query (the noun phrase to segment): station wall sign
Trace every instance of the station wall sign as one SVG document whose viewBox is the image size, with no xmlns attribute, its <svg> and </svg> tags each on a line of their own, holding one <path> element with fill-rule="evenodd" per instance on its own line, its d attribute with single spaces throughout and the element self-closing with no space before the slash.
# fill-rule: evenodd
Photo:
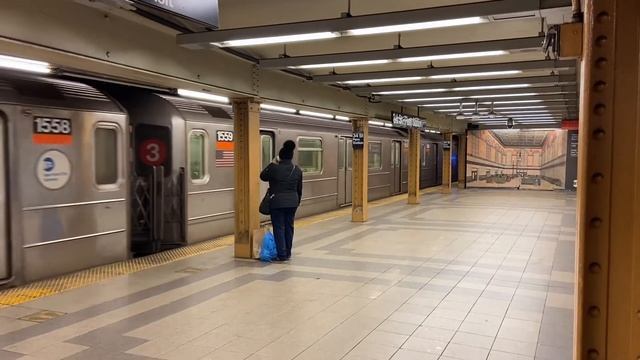
<svg viewBox="0 0 640 360">
<path fill-rule="evenodd" d="M 426 127 L 426 121 L 420 117 L 394 112 L 392 112 L 392 123 L 394 127 L 399 128 L 417 128 L 421 129 Z"/>
<path fill-rule="evenodd" d="M 132 0 L 135 2 L 152 6 L 163 9 L 164 10 L 211 26 L 217 28 L 219 27 L 219 13 L 218 0 Z"/>
<path fill-rule="evenodd" d="M 353 131 L 352 142 L 352 148 L 355 149 L 362 149 L 364 146 L 364 132 L 358 131 L 354 132 Z"/>
</svg>

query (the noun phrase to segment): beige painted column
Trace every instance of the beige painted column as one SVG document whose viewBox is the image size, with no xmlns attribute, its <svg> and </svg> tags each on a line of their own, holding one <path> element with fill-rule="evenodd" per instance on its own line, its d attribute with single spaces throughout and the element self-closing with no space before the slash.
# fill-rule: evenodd
<svg viewBox="0 0 640 360">
<path fill-rule="evenodd" d="M 408 175 L 408 203 L 412 205 L 416 205 L 420 203 L 420 159 L 421 139 L 420 130 L 416 128 L 409 128 L 409 152 Z"/>
<path fill-rule="evenodd" d="M 458 144 L 458 189 L 464 189 L 466 185 L 466 154 L 467 136 L 466 132 L 458 134 L 459 139 Z"/>
<path fill-rule="evenodd" d="M 352 156 L 352 222 L 366 222 L 368 219 L 368 122 L 369 118 L 353 118 L 352 123 L 353 133 L 360 132 L 364 134 L 364 143 L 362 148 L 353 149 Z"/>
<path fill-rule="evenodd" d="M 449 146 L 449 149 L 443 148 L 443 159 L 442 164 L 443 168 L 442 175 L 442 188 L 441 193 L 451 193 L 452 189 L 451 172 L 451 149 Z M 450 146 L 452 146 L 452 133 L 444 133 L 444 140 L 449 142 Z"/>
<path fill-rule="evenodd" d="M 581 98 L 578 192 L 577 290 L 575 359 L 620 360 L 640 358 L 640 0 L 621 0 L 599 1 L 587 0 L 585 12 Z"/>
<path fill-rule="evenodd" d="M 234 205 L 235 215 L 235 258 L 252 258 L 255 231 L 260 229 L 259 204 L 261 200 L 259 175 L 261 166 L 260 121 L 260 104 L 256 99 L 252 98 L 233 99 L 235 148 L 235 201 Z"/>
</svg>

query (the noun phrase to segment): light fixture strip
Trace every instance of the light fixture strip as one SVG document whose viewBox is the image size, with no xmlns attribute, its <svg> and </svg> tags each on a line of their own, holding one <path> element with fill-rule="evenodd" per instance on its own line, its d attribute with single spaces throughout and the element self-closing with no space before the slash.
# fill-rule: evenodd
<svg viewBox="0 0 640 360">
<path fill-rule="evenodd" d="M 335 118 L 336 120 L 349 121 L 350 119 L 349 117 L 338 115 L 336 115 Z"/>
<path fill-rule="evenodd" d="M 4 55 L 0 55 L 0 68 L 24 71 L 42 74 L 46 74 L 51 72 L 51 65 L 46 62 L 39 61 L 16 57 Z"/>
<path fill-rule="evenodd" d="M 251 46 L 264 45 L 288 43 L 306 41 L 327 39 L 339 37 L 341 34 L 334 32 L 319 32 L 315 33 L 299 34 L 277 36 L 240 39 L 217 42 L 211 44 L 221 47 L 236 47 Z"/>
<path fill-rule="evenodd" d="M 406 77 L 384 78 L 376 79 L 354 80 L 350 80 L 341 82 L 339 83 L 346 84 L 364 84 L 383 83 L 394 82 L 411 81 L 415 81 L 425 79 L 421 76 L 414 76 L 412 77 Z"/>
<path fill-rule="evenodd" d="M 461 99 L 464 97 L 460 96 L 455 96 L 451 97 L 446 97 L 428 98 L 408 99 L 404 99 L 398 101 L 402 102 L 411 102 L 430 101 L 435 101 L 452 100 Z"/>
<path fill-rule="evenodd" d="M 390 63 L 392 61 L 384 58 L 379 60 L 372 60 L 354 61 L 344 62 L 330 63 L 312 64 L 295 66 L 291 66 L 288 68 L 299 69 L 313 69 L 326 68 L 341 67 L 356 66 L 373 65 Z"/>
<path fill-rule="evenodd" d="M 400 58 L 396 61 L 403 62 L 416 62 L 431 61 L 442 60 L 457 59 L 479 57 L 484 57 L 505 55 L 509 52 L 502 50 L 494 50 L 490 51 L 473 52 L 461 53 L 455 53 L 449 54 L 433 55 L 412 57 Z"/>
<path fill-rule="evenodd" d="M 523 83 L 524 84 L 517 84 L 495 85 L 475 86 L 459 87 L 451 89 L 453 91 L 461 91 L 482 90 L 488 90 L 505 89 L 509 89 L 522 88 L 531 87 L 531 84 L 527 84 Z"/>
<path fill-rule="evenodd" d="M 262 109 L 274 111 L 287 113 L 291 113 L 292 114 L 297 112 L 297 110 L 292 108 L 284 107 L 275 105 L 267 104 L 261 104 L 260 106 Z"/>
<path fill-rule="evenodd" d="M 479 77 L 500 76 L 505 75 L 509 75 L 520 74 L 523 72 L 520 70 L 508 70 L 504 71 L 497 71 L 479 72 L 465 73 L 453 74 L 449 74 L 437 75 L 429 76 L 430 79 L 451 79 L 458 78 Z"/>
<path fill-rule="evenodd" d="M 227 97 L 217 95 L 203 92 L 195 91 L 184 89 L 178 89 L 177 92 L 181 96 L 198 100 L 209 101 L 221 103 L 229 103 L 229 98 Z"/>
<path fill-rule="evenodd" d="M 374 92 L 374 94 L 381 95 L 389 95 L 408 94 L 427 93 L 431 93 L 444 92 L 448 90 L 443 88 L 442 88 L 439 88 L 435 89 L 425 89 L 409 90 L 387 91 L 378 92 Z"/>
<path fill-rule="evenodd" d="M 324 113 L 309 111 L 304 110 L 300 110 L 298 114 L 308 116 L 315 117 L 329 119 L 333 119 L 334 117 L 333 115 Z"/>
<path fill-rule="evenodd" d="M 414 23 L 394 25 L 374 27 L 355 29 L 345 31 L 346 35 L 356 36 L 367 35 L 413 31 L 440 28 L 477 24 L 488 21 L 484 18 L 480 17 L 469 17 L 465 18 L 462 18 L 446 20 L 433 21 Z"/>
</svg>

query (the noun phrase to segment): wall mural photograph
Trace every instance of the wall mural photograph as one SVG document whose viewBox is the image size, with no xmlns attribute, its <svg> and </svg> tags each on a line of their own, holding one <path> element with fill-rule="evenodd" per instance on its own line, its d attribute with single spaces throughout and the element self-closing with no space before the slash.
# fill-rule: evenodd
<svg viewBox="0 0 640 360">
<path fill-rule="evenodd" d="M 573 185 L 572 174 L 567 172 L 567 163 L 572 160 L 574 153 L 568 153 L 568 132 L 564 130 L 541 130 L 479 130 L 469 131 L 467 137 L 467 187 L 486 188 L 510 188 L 532 190 L 548 190 L 571 189 Z"/>
</svg>

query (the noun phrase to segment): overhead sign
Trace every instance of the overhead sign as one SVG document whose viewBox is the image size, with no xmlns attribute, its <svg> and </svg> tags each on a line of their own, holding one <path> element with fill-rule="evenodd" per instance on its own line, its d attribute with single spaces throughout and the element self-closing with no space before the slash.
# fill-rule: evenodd
<svg viewBox="0 0 640 360">
<path fill-rule="evenodd" d="M 208 25 L 213 27 L 218 28 L 219 24 L 219 13 L 218 0 L 134 0 L 134 2 L 145 4 L 160 8 L 164 10 Z"/>
<path fill-rule="evenodd" d="M 422 128 L 426 127 L 426 121 L 420 117 L 393 112 L 392 113 L 392 123 L 394 127 L 401 128 Z"/>
<path fill-rule="evenodd" d="M 33 121 L 32 143 L 41 145 L 45 144 L 64 145 L 72 144 L 72 124 L 71 119 L 42 117 L 35 117 Z"/>
<path fill-rule="evenodd" d="M 39 182 L 46 188 L 52 190 L 56 190 L 65 186 L 70 179 L 71 171 L 71 165 L 69 160 L 65 154 L 57 150 L 50 150 L 42 154 L 37 161 L 36 168 L 36 175 Z"/>
</svg>

